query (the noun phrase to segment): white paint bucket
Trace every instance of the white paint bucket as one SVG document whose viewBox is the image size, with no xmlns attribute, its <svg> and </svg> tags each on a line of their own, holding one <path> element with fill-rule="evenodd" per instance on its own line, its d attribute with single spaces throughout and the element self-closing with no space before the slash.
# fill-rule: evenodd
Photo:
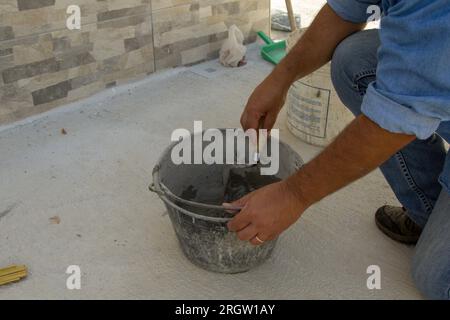
<svg viewBox="0 0 450 320">
<path fill-rule="evenodd" d="M 288 92 L 285 106 L 287 109 L 287 125 L 289 130 L 296 136 L 307 143 L 318 146 L 326 146 L 343 130 L 348 123 L 354 119 L 353 115 L 341 102 L 332 84 L 330 67 L 331 63 L 327 64 L 313 73 L 297 81 L 293 84 Z M 287 41 L 287 50 L 289 51 L 296 43 L 306 29 L 301 29 L 291 34 Z"/>
</svg>

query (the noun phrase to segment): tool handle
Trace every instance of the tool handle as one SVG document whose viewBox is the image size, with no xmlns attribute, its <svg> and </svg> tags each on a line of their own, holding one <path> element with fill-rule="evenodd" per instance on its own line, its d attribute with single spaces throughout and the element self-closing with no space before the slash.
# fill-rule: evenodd
<svg viewBox="0 0 450 320">
<path fill-rule="evenodd" d="M 266 44 L 274 44 L 274 41 L 267 35 L 262 31 L 258 31 L 257 34 Z"/>
<path fill-rule="evenodd" d="M 293 9 L 291 0 L 285 0 L 287 10 L 288 14 L 289 21 L 291 29 L 291 32 L 294 32 L 296 29 L 297 31 L 297 26 L 295 17 Z"/>
</svg>

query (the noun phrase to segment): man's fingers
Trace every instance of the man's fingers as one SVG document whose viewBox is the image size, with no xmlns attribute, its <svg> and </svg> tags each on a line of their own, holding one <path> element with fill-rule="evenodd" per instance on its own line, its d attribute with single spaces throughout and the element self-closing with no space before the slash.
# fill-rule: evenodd
<svg viewBox="0 0 450 320">
<path fill-rule="evenodd" d="M 252 193 L 250 193 L 235 201 L 230 204 L 233 206 L 239 207 L 243 208 L 247 203 L 250 198 L 251 194 Z"/>
<path fill-rule="evenodd" d="M 268 130 L 269 131 L 272 129 L 275 124 L 277 117 L 277 115 L 272 113 L 268 113 L 265 117 L 263 125 L 263 128 Z"/>
<path fill-rule="evenodd" d="M 247 195 L 231 203 L 223 203 L 222 205 L 225 209 L 229 209 L 227 211 L 232 213 L 242 210 L 245 206 L 249 199 L 251 194 L 247 194 Z"/>
<path fill-rule="evenodd" d="M 250 241 L 251 244 L 256 246 L 258 245 L 262 245 L 262 244 L 272 240 L 276 239 L 278 235 L 276 234 L 266 235 L 262 232 L 258 232 Z"/>
<path fill-rule="evenodd" d="M 240 121 L 242 127 L 243 129 L 246 125 L 247 112 L 245 109 L 241 116 Z"/>
<path fill-rule="evenodd" d="M 259 122 L 260 118 L 264 115 L 254 112 L 250 112 L 246 110 L 245 110 L 241 118 L 241 123 L 242 127 L 245 131 L 249 129 L 253 129 L 257 130 L 259 126 Z"/>
<path fill-rule="evenodd" d="M 278 234 L 273 234 L 269 236 L 267 236 L 265 241 L 270 241 L 276 239 L 278 236 Z"/>
<path fill-rule="evenodd" d="M 227 225 L 229 230 L 233 232 L 236 232 L 243 229 L 249 225 L 251 221 L 250 222 L 250 218 L 244 208 L 244 210 L 239 213 L 230 221 L 229 221 Z"/>
<path fill-rule="evenodd" d="M 248 241 L 252 239 L 257 235 L 257 231 L 255 226 L 253 224 L 249 224 L 248 226 L 238 232 L 237 235 L 238 238 L 243 241 Z"/>
</svg>

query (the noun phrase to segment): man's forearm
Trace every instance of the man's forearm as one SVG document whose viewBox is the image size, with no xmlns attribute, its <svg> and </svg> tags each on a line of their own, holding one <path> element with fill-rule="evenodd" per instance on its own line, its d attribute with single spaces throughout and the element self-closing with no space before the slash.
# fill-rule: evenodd
<svg viewBox="0 0 450 320">
<path fill-rule="evenodd" d="M 289 53 L 272 72 L 271 75 L 279 81 L 284 87 L 288 88 L 294 81 L 303 77 L 309 74 L 322 66 L 330 60 L 335 49 L 340 42 L 351 34 L 363 29 L 366 24 L 356 24 L 345 21 L 341 18 L 326 4 L 321 10 L 302 37 Z"/>
<path fill-rule="evenodd" d="M 290 189 L 297 194 L 306 208 L 330 194 L 364 176 L 386 161 L 389 157 L 415 139 L 415 136 L 392 133 L 383 129 L 368 118 L 363 115 L 357 117 L 325 150 L 286 181 Z"/>
</svg>

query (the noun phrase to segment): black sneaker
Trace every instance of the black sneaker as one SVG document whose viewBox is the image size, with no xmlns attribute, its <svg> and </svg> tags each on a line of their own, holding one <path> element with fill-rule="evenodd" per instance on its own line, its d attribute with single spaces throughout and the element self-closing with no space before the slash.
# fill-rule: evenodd
<svg viewBox="0 0 450 320">
<path fill-rule="evenodd" d="M 422 232 L 422 228 L 419 226 L 407 216 L 405 208 L 390 206 L 386 205 L 378 209 L 375 215 L 375 221 L 378 228 L 385 234 L 392 239 L 399 242 L 406 244 L 416 244 Z"/>
</svg>

